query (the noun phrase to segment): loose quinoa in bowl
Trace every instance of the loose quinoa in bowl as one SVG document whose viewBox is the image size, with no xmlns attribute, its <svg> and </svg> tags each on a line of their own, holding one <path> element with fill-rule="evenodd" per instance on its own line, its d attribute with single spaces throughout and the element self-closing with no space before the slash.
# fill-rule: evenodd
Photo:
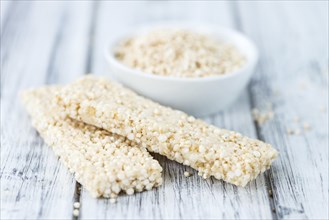
<svg viewBox="0 0 329 220">
<path fill-rule="evenodd" d="M 157 29 L 128 38 L 120 41 L 115 49 L 115 58 L 127 66 L 141 71 L 145 73 L 163 76 L 186 77 L 202 77 L 215 76 L 229 74 L 241 68 L 246 62 L 246 57 L 232 44 L 224 41 L 208 34 L 200 33 L 185 29 L 164 28 L 162 29 Z"/>
<path fill-rule="evenodd" d="M 210 24 L 171 22 L 167 23 L 157 23 L 128 28 L 112 37 L 105 49 L 104 53 L 109 69 L 108 75 L 139 94 L 149 98 L 161 104 L 181 110 L 195 116 L 205 116 L 226 108 L 237 99 L 248 83 L 254 71 L 258 58 L 258 51 L 254 43 L 244 34 L 232 29 Z"/>
</svg>

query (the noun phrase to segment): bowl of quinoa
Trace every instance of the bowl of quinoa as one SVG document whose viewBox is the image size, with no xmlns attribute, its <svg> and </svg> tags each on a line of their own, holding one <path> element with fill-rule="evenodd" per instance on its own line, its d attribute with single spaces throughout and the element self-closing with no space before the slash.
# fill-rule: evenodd
<svg viewBox="0 0 329 220">
<path fill-rule="evenodd" d="M 168 23 L 164 24 L 155 24 L 129 30 L 117 36 L 106 48 L 105 55 L 109 65 L 112 75 L 119 81 L 137 92 L 158 102 L 186 112 L 196 116 L 201 116 L 214 113 L 227 107 L 236 99 L 247 84 L 253 72 L 258 59 L 258 52 L 254 44 L 244 35 L 234 30 L 214 25 L 178 23 Z"/>
</svg>

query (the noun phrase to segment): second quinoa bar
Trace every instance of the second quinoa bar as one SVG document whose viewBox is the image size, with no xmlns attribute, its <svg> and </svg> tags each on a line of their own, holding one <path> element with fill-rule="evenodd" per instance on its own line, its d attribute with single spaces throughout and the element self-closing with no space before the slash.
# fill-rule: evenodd
<svg viewBox="0 0 329 220">
<path fill-rule="evenodd" d="M 58 101 L 60 105 L 64 107 L 67 114 L 71 117 L 118 134 L 143 145 L 150 151 L 158 153 L 178 162 L 190 166 L 195 169 L 205 178 L 211 176 L 239 186 L 244 186 L 250 181 L 269 168 L 271 164 L 278 154 L 272 146 L 258 140 L 251 139 L 233 131 L 224 130 L 208 124 L 184 113 L 161 105 L 138 95 L 132 91 L 118 84 L 105 79 L 92 76 L 87 76 L 65 87 L 60 94 Z"/>
<path fill-rule="evenodd" d="M 38 89 L 26 91 L 22 95 L 23 102 L 32 119 L 33 124 L 48 145 L 52 147 L 55 153 L 60 159 L 70 170 L 70 172 L 75 173 L 75 177 L 94 197 L 116 197 L 120 191 L 124 191 L 129 194 L 146 189 L 150 189 L 161 184 L 162 180 L 161 173 L 162 169 L 158 162 L 147 152 L 145 148 L 121 136 L 112 134 L 105 130 L 68 118 L 61 114 L 59 109 L 52 105 L 52 101 L 60 87 L 46 87 Z"/>
</svg>

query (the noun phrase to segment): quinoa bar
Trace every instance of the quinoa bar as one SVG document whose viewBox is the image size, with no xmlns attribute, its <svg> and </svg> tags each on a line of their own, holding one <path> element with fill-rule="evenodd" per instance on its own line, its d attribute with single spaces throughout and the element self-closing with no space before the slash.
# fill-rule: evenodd
<svg viewBox="0 0 329 220">
<path fill-rule="evenodd" d="M 25 106 L 32 119 L 33 126 L 36 128 L 47 144 L 51 146 L 55 153 L 70 171 L 71 173 L 75 173 L 75 178 L 79 182 L 95 197 L 117 197 L 120 191 L 124 191 L 128 194 L 132 194 L 136 191 L 149 190 L 154 187 L 161 185 L 162 181 L 162 169 L 158 162 L 147 152 L 145 148 L 121 136 L 109 133 L 109 132 L 91 125 L 86 124 L 67 117 L 60 110 L 54 102 L 55 94 L 62 88 L 54 86 L 31 90 L 23 92 L 22 99 Z"/>
<path fill-rule="evenodd" d="M 58 104 L 64 107 L 64 111 L 71 117 L 126 137 L 146 147 L 149 151 L 158 153 L 178 162 L 190 166 L 198 171 L 200 176 L 207 178 L 211 176 L 239 186 L 244 186 L 250 181 L 269 168 L 271 164 L 279 153 L 270 145 L 263 142 L 246 137 L 236 132 L 217 128 L 182 112 L 166 107 L 140 96 L 117 83 L 93 76 L 87 76 L 65 87 L 58 95 Z"/>
</svg>

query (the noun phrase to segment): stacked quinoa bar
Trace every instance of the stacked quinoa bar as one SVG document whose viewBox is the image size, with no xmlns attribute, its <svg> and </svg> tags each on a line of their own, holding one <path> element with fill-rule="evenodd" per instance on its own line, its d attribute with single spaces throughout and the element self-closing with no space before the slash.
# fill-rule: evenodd
<svg viewBox="0 0 329 220">
<path fill-rule="evenodd" d="M 77 179 L 95 196 L 115 197 L 122 190 L 129 194 L 146 189 L 150 189 L 161 184 L 161 167 L 146 151 L 158 153 L 178 162 L 196 169 L 203 178 L 214 177 L 239 186 L 244 186 L 263 172 L 268 169 L 279 153 L 270 145 L 263 142 L 246 137 L 236 132 L 218 128 L 179 111 L 161 105 L 138 95 L 132 91 L 114 82 L 102 78 L 91 76 L 87 76 L 75 82 L 61 88 L 43 88 L 49 93 L 52 89 L 54 95 L 53 102 L 60 116 L 55 119 L 56 123 L 52 122 L 45 126 L 34 123 L 37 129 L 49 145 L 53 146 L 55 153 L 64 158 L 64 162 L 76 175 Z M 31 92 L 26 93 L 25 104 L 34 121 L 47 121 L 49 116 L 45 110 L 43 118 L 36 118 L 35 107 L 39 112 L 44 108 L 49 107 L 45 99 L 39 97 Z M 50 134 L 53 130 L 58 131 L 58 141 L 54 142 Z M 90 152 L 81 155 L 75 146 L 82 143 L 83 151 Z M 97 183 L 89 184 L 90 176 L 96 177 Z M 76 143 L 76 137 L 84 136 L 82 142 Z M 91 168 L 98 168 L 100 172 L 91 173 Z M 109 152 L 105 150 L 107 145 L 113 145 Z M 124 172 L 117 172 L 119 166 Z M 65 132 L 59 132 L 65 127 Z M 43 89 L 33 91 L 37 93 Z M 132 169 L 136 167 L 143 169 Z M 94 142 L 89 142 L 90 138 Z M 112 163 L 113 159 L 117 163 Z"/>
<path fill-rule="evenodd" d="M 117 135 L 91 125 L 66 117 L 58 106 L 54 105 L 55 95 L 62 88 L 54 86 L 26 91 L 22 93 L 22 99 L 25 106 L 32 119 L 32 123 L 47 144 L 52 147 L 55 153 L 69 170 L 75 174 L 75 178 L 79 182 L 95 197 L 108 197 L 115 198 L 122 191 L 130 195 L 136 191 L 149 190 L 162 184 L 162 168 L 156 160 L 155 161 L 145 148 L 134 142 L 122 136 Z"/>
</svg>

